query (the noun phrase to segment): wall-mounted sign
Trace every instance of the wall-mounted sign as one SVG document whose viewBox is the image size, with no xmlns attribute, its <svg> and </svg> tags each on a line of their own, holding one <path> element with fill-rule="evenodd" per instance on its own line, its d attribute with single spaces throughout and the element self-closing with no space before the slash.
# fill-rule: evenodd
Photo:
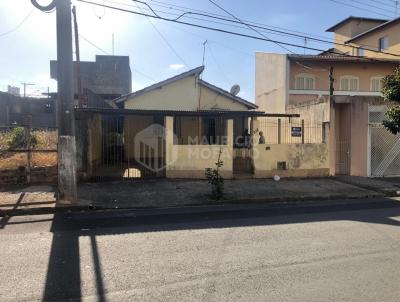
<svg viewBox="0 0 400 302">
<path fill-rule="evenodd" d="M 301 137 L 302 135 L 302 127 L 291 127 L 291 133 L 292 137 Z"/>
</svg>

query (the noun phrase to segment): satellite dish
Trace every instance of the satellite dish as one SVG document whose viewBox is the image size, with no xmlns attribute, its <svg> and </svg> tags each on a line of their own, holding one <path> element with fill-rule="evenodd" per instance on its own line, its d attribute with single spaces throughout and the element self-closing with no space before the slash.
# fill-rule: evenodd
<svg viewBox="0 0 400 302">
<path fill-rule="evenodd" d="M 232 87 L 230 91 L 231 94 L 235 95 L 235 96 L 239 94 L 240 90 L 240 86 L 239 85 L 236 85 L 232 86 Z"/>
</svg>

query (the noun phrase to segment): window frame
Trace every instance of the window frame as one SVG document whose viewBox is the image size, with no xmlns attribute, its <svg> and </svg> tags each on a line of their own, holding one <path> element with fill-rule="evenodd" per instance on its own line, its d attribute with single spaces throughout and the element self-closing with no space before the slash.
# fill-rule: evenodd
<svg viewBox="0 0 400 302">
<path fill-rule="evenodd" d="M 316 89 L 316 76 L 311 74 L 305 73 L 302 73 L 295 75 L 295 79 L 294 87 L 295 85 L 295 90 L 307 90 L 312 91 Z M 308 79 L 312 79 L 312 87 L 311 89 L 307 89 L 304 81 L 304 87 L 302 88 L 298 88 L 297 82 L 299 78 L 304 78 L 304 80 Z"/>
<path fill-rule="evenodd" d="M 380 37 L 378 41 L 378 47 L 379 51 L 385 50 L 389 48 L 389 40 L 388 36 L 382 36 L 384 37 Z"/>
<path fill-rule="evenodd" d="M 373 92 L 382 92 L 382 82 L 384 78 L 384 76 L 378 75 L 376 76 L 374 76 L 370 78 L 370 91 Z M 381 89 L 379 90 L 373 90 L 373 81 L 375 80 L 380 80 L 381 84 L 380 83 Z"/>
<path fill-rule="evenodd" d="M 349 75 L 345 75 L 340 77 L 340 81 L 339 83 L 340 89 L 338 90 L 342 91 L 346 91 L 353 92 L 360 91 L 360 78 L 356 76 Z M 347 81 L 353 80 L 357 80 L 357 89 L 355 90 L 350 90 L 350 81 L 349 84 L 349 89 L 345 90 L 346 89 L 343 89 L 342 81 L 345 80 L 349 80 Z"/>
<path fill-rule="evenodd" d="M 363 47 L 359 47 L 358 49 L 357 47 L 357 56 L 364 57 L 365 55 L 365 51 L 367 50 Z"/>
</svg>

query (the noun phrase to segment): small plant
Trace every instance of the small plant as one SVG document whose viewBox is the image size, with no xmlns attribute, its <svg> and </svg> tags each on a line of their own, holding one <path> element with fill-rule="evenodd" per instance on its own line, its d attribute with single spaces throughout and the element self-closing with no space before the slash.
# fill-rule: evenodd
<svg viewBox="0 0 400 302">
<path fill-rule="evenodd" d="M 15 127 L 11 132 L 7 140 L 7 144 L 10 149 L 25 148 L 29 147 L 28 146 L 28 142 L 27 138 L 25 134 L 25 129 L 22 127 Z M 38 142 L 38 138 L 36 134 L 31 134 L 31 147 L 35 146 Z"/>
<path fill-rule="evenodd" d="M 216 200 L 220 200 L 223 196 L 224 190 L 224 178 L 220 175 L 219 170 L 223 165 L 223 161 L 220 159 L 222 151 L 220 150 L 218 158 L 218 161 L 214 164 L 216 165 L 216 169 L 208 168 L 206 168 L 205 173 L 206 179 L 207 177 L 208 182 L 211 186 L 212 191 L 212 195 Z"/>
</svg>

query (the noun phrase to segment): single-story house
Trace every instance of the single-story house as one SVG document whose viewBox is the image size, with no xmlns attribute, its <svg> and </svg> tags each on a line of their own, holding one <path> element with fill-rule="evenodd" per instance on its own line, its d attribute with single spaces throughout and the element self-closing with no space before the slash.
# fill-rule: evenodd
<svg viewBox="0 0 400 302">
<path fill-rule="evenodd" d="M 257 110 L 257 105 L 205 81 L 201 77 L 204 65 L 137 91 L 114 99 L 114 109 L 96 108 L 81 108 L 77 110 L 79 120 L 87 131 L 86 141 L 79 145 L 86 146 L 79 157 L 84 174 L 89 178 L 123 178 L 141 178 L 147 176 L 173 178 L 205 178 L 205 168 L 214 168 L 217 161 L 222 160 L 221 174 L 226 178 L 245 177 L 271 177 L 279 168 L 282 176 L 320 176 L 329 174 L 327 149 L 322 142 L 319 146 L 307 145 L 259 144 L 259 119 L 267 118 L 288 120 L 299 116 L 295 114 L 269 114 Z M 317 161 L 311 157 L 314 148 L 318 155 Z"/>
</svg>

